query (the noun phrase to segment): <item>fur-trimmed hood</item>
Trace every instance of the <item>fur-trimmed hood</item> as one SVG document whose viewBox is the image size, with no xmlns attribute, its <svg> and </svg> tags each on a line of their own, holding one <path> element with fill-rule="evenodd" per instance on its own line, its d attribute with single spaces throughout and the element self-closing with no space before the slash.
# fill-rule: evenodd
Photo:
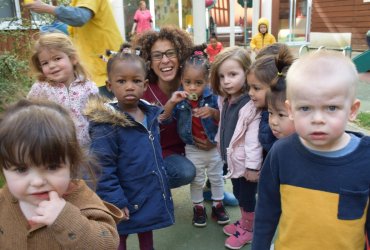
<svg viewBox="0 0 370 250">
<path fill-rule="evenodd" d="M 89 98 L 83 113 L 87 116 L 90 121 L 98 123 L 109 123 L 118 126 L 126 127 L 131 126 L 135 126 L 135 123 L 130 119 L 128 117 L 124 112 L 120 112 L 113 107 L 112 104 L 116 103 L 105 98 L 94 96 Z"/>
</svg>

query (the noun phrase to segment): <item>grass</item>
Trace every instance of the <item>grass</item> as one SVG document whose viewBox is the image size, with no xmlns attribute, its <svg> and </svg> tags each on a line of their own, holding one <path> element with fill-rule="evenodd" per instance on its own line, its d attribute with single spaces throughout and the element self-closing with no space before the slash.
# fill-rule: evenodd
<svg viewBox="0 0 370 250">
<path fill-rule="evenodd" d="M 355 123 L 359 126 L 366 129 L 370 129 L 370 112 L 360 112 L 358 115 L 356 120 Z"/>
</svg>

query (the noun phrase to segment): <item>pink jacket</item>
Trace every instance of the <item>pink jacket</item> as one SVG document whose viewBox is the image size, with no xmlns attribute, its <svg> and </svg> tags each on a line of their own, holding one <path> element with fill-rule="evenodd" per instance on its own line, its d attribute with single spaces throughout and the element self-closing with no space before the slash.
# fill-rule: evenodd
<svg viewBox="0 0 370 250">
<path fill-rule="evenodd" d="M 243 176 L 247 168 L 249 169 L 260 170 L 262 163 L 263 156 L 262 155 L 262 147 L 259 142 L 258 137 L 259 124 L 261 119 L 260 112 L 254 105 L 253 101 L 249 101 L 239 112 L 239 116 L 236 127 L 228 148 L 227 149 L 227 154 L 228 172 L 226 176 L 228 178 L 238 178 Z M 220 112 L 222 114 L 223 98 L 219 97 L 218 103 L 219 105 Z M 216 141 L 219 142 L 220 138 L 220 126 L 216 137 Z"/>
<path fill-rule="evenodd" d="M 90 142 L 90 138 L 88 133 L 88 129 L 89 125 L 87 118 L 82 113 L 90 95 L 98 95 L 98 89 L 94 82 L 87 80 L 83 83 L 78 77 L 75 81 L 70 84 L 68 88 L 62 83 L 57 83 L 53 84 L 46 82 L 40 82 L 38 81 L 33 84 L 30 91 L 27 96 L 28 99 L 44 99 L 56 102 L 65 108 L 69 111 L 72 118 L 76 127 L 77 137 L 82 146 L 87 146 Z"/>
</svg>

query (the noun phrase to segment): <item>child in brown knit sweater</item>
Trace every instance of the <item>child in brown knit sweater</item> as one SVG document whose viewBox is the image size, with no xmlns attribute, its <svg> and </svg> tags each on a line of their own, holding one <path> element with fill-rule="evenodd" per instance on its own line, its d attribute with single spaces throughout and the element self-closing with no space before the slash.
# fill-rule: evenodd
<svg viewBox="0 0 370 250">
<path fill-rule="evenodd" d="M 80 166 L 89 166 L 88 160 L 78 143 L 74 124 L 67 111 L 57 104 L 49 102 L 22 100 L 10 107 L 0 116 L 0 163 L 2 177 L 5 177 L 6 184 L 0 191 L 0 249 L 117 249 L 119 241 L 118 234 L 116 230 L 116 221 L 122 218 L 122 212 L 117 208 L 109 203 L 105 203 L 81 180 L 77 179 Z"/>
</svg>

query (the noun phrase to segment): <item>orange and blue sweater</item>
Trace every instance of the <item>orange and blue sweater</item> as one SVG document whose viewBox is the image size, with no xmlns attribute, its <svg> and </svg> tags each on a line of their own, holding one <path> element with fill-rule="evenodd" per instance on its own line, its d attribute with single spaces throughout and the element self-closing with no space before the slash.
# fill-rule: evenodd
<svg viewBox="0 0 370 250">
<path fill-rule="evenodd" d="M 365 245 L 365 232 L 369 236 L 370 222 L 369 211 L 370 161 L 370 137 L 362 136 L 359 145 L 353 152 L 341 157 L 332 158 L 318 155 L 308 150 L 300 141 L 298 135 L 294 134 L 275 143 L 268 155 L 263 166 L 259 185 L 252 250 L 269 250 L 277 227 L 278 233 L 275 243 L 275 249 L 294 250 L 330 249 L 363 250 Z"/>
</svg>

